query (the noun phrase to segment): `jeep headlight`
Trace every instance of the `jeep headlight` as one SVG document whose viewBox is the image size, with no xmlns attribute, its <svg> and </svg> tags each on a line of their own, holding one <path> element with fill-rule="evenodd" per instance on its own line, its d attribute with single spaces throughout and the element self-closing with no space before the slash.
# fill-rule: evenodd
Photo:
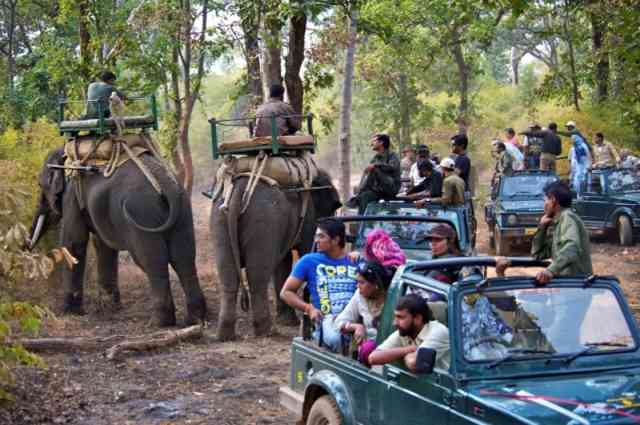
<svg viewBox="0 0 640 425">
<path fill-rule="evenodd" d="M 511 214 L 507 216 L 507 224 L 513 226 L 517 224 L 518 223 L 518 219 L 516 215 L 512 214 Z"/>
</svg>

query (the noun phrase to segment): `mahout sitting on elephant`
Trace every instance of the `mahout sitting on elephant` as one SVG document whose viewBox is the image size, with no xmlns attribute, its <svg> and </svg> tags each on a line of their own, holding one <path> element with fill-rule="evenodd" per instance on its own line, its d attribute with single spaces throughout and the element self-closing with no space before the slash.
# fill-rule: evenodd
<svg viewBox="0 0 640 425">
<path fill-rule="evenodd" d="M 236 308 L 238 291 L 241 284 L 240 268 L 245 268 L 250 299 L 254 332 L 256 336 L 268 335 L 272 330 L 268 291 L 269 282 L 273 280 L 279 321 L 286 324 L 295 324 L 298 320 L 294 311 L 280 300 L 278 295 L 292 268 L 292 249 L 297 250 L 302 255 L 310 251 L 313 241 L 317 219 L 332 216 L 341 205 L 339 196 L 327 172 L 316 168 L 314 163 L 314 174 L 305 187 L 289 190 L 278 185 L 273 179 L 265 178 L 253 179 L 245 175 L 234 175 L 232 184 L 223 196 L 214 196 L 210 222 L 215 251 L 216 263 L 222 291 L 217 335 L 220 340 L 230 340 L 236 338 Z M 219 172 L 218 179 L 223 176 Z"/>
<path fill-rule="evenodd" d="M 65 164 L 65 151 L 61 148 L 50 153 L 39 175 L 40 197 L 32 228 L 31 245 L 35 245 L 42 234 L 53 225 L 61 221 L 60 244 L 78 260 L 78 264 L 70 270 L 66 267 L 63 272 L 64 294 L 64 312 L 83 314 L 83 281 L 89 235 L 93 233 L 96 251 L 99 284 L 111 297 L 114 304 L 120 305 L 120 293 L 118 285 L 118 254 L 120 250 L 128 251 L 136 264 L 143 269 L 149 279 L 155 324 L 162 326 L 172 326 L 176 324 L 175 308 L 170 285 L 168 264 L 172 266 L 180 280 L 186 299 L 186 324 L 192 324 L 205 319 L 206 305 L 197 275 L 195 263 L 195 240 L 190 198 L 160 158 L 145 152 L 133 160 L 122 163 L 109 177 L 97 172 L 81 172 L 74 176 L 65 176 L 65 170 L 58 168 Z"/>
</svg>

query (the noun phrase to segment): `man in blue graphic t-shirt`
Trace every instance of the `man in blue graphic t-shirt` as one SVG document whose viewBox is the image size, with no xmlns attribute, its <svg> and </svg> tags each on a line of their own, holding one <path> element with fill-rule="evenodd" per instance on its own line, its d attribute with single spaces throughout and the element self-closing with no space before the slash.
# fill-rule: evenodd
<svg viewBox="0 0 640 425">
<path fill-rule="evenodd" d="M 286 280 L 280 294 L 281 299 L 289 305 L 308 314 L 311 319 L 322 324 L 323 343 L 334 351 L 338 351 L 340 340 L 340 334 L 333 325 L 333 320 L 345 307 L 354 294 L 357 287 L 356 279 L 357 269 L 355 264 L 349 258 L 345 251 L 345 227 L 343 223 L 337 220 L 329 218 L 320 221 L 316 230 L 315 239 L 317 252 L 304 255 L 295 265 L 290 276 Z M 309 290 L 311 303 L 306 303 L 298 294 L 299 290 L 306 281 Z M 315 331 L 314 337 L 319 338 L 319 331 Z"/>
</svg>

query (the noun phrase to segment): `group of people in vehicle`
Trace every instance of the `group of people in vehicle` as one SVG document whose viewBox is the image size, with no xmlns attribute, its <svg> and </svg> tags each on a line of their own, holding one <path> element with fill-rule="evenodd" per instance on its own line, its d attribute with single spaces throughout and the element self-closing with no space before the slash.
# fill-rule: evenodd
<svg viewBox="0 0 640 425">
<path fill-rule="evenodd" d="M 401 249 L 383 229 L 376 229 L 368 233 L 363 253 L 345 251 L 346 228 L 341 221 L 329 218 L 319 222 L 315 237 L 317 252 L 305 255 L 295 265 L 280 294 L 283 301 L 308 315 L 317 325 L 313 337 L 332 351 L 340 351 L 351 346 L 362 363 L 366 365 L 380 364 L 395 360 L 399 356 L 406 357 L 409 367 L 415 363 L 415 348 L 424 342 L 435 348 L 442 365 L 448 362 L 448 328 L 434 320 L 426 299 L 415 294 L 410 294 L 402 298 L 397 306 L 395 324 L 398 330 L 377 347 L 375 342 L 377 334 L 378 320 L 385 302 L 387 291 L 397 268 L 407 261 Z M 455 240 L 455 232 L 447 225 L 438 225 L 428 236 L 433 246 L 440 244 L 440 256 L 448 255 L 449 240 Z M 311 298 L 308 303 L 297 293 L 305 282 Z"/>
<path fill-rule="evenodd" d="M 437 155 L 430 155 L 429 149 L 426 145 L 404 148 L 402 161 L 390 148 L 390 137 L 386 134 L 376 134 L 370 141 L 372 149 L 375 153 L 369 164 L 365 169 L 356 195 L 349 200 L 346 205 L 351 208 L 357 208 L 361 215 L 369 203 L 384 200 L 398 199 L 415 201 L 421 207 L 430 202 L 437 202 L 449 206 L 464 205 L 466 192 L 470 191 L 471 162 L 466 152 L 468 145 L 467 135 L 457 134 L 451 138 L 451 155 L 440 160 Z"/>
<path fill-rule="evenodd" d="M 524 138 L 521 144 L 513 128 L 505 128 L 505 139 L 492 141 L 492 152 L 496 161 L 494 175 L 492 181 L 495 185 L 501 175 L 510 175 L 515 171 L 527 169 L 536 169 L 552 171 L 556 172 L 556 157 L 561 154 L 562 148 L 560 136 L 570 137 L 572 142 L 568 157 L 570 161 L 570 184 L 580 194 L 589 169 L 610 167 L 633 168 L 640 166 L 640 160 L 631 154 L 629 150 L 623 149 L 619 154 L 613 144 L 606 140 L 602 132 L 595 133 L 593 146 L 588 142 L 586 137 L 580 132 L 574 121 L 568 121 L 565 126 L 567 131 L 558 131 L 557 123 L 551 122 L 545 130 L 536 124 L 531 124 L 528 130 L 520 133 Z"/>
<path fill-rule="evenodd" d="M 319 222 L 315 237 L 317 252 L 303 256 L 294 267 L 280 294 L 283 301 L 308 315 L 318 325 L 313 337 L 334 352 L 344 351 L 345 344 L 356 352 L 359 360 L 367 366 L 383 364 L 402 359 L 409 370 L 414 370 L 417 348 L 426 347 L 436 352 L 436 367 L 447 368 L 449 360 L 449 338 L 447 326 L 435 319 L 432 307 L 446 300 L 438 293 L 408 292 L 400 298 L 394 312 L 394 324 L 396 330 L 377 346 L 378 318 L 382 312 L 387 292 L 396 269 L 405 263 L 406 259 L 400 247 L 381 229 L 370 230 L 362 254 L 346 252 L 346 229 L 341 221 L 329 218 Z M 544 188 L 545 200 L 544 212 L 534 238 L 531 254 L 535 259 L 551 259 L 549 266 L 538 273 L 535 278 L 542 285 L 549 283 L 554 277 L 583 275 L 588 276 L 593 274 L 589 238 L 583 222 L 571 209 L 571 194 L 568 186 L 560 181 L 553 181 Z M 447 224 L 436 224 L 423 237 L 429 239 L 434 259 L 460 256 L 455 230 Z M 426 277 L 447 284 L 454 284 L 462 277 L 462 270 L 444 269 L 430 270 Z M 572 308 L 561 311 L 562 320 L 581 321 L 589 306 L 576 302 Z M 507 258 L 499 258 L 496 265 L 496 273 L 502 277 L 510 265 Z M 464 310 L 470 317 L 476 317 L 483 304 L 478 302 Z M 306 283 L 311 299 L 307 303 L 297 292 Z M 510 328 L 497 317 L 494 322 L 495 333 Z M 477 327 L 469 326 L 470 332 Z"/>
</svg>

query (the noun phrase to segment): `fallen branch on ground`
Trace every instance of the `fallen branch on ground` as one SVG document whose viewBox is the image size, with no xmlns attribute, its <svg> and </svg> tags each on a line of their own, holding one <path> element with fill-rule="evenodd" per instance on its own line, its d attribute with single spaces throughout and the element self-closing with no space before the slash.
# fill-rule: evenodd
<svg viewBox="0 0 640 425">
<path fill-rule="evenodd" d="M 184 340 L 202 337 L 203 328 L 200 324 L 182 329 L 162 331 L 148 335 L 144 335 L 128 337 L 124 335 L 117 335 L 106 337 L 48 338 L 38 338 L 22 339 L 18 342 L 27 350 L 36 352 L 49 351 L 60 352 L 93 351 L 106 350 L 105 354 L 108 360 L 113 360 L 120 354 L 126 351 L 144 351 L 173 345 Z"/>
<path fill-rule="evenodd" d="M 116 335 L 107 337 L 100 337 L 52 338 L 39 338 L 21 339 L 19 342 L 25 349 L 36 352 L 47 351 L 64 352 L 83 351 L 94 351 L 106 349 L 116 343 L 125 339 L 125 335 Z"/>
<path fill-rule="evenodd" d="M 147 336 L 143 336 L 127 339 L 113 346 L 106 351 L 106 358 L 113 361 L 120 353 L 127 351 L 145 351 L 156 348 L 172 345 L 184 340 L 194 338 L 200 338 L 203 333 L 203 328 L 200 324 L 183 329 L 160 332 Z"/>
</svg>

